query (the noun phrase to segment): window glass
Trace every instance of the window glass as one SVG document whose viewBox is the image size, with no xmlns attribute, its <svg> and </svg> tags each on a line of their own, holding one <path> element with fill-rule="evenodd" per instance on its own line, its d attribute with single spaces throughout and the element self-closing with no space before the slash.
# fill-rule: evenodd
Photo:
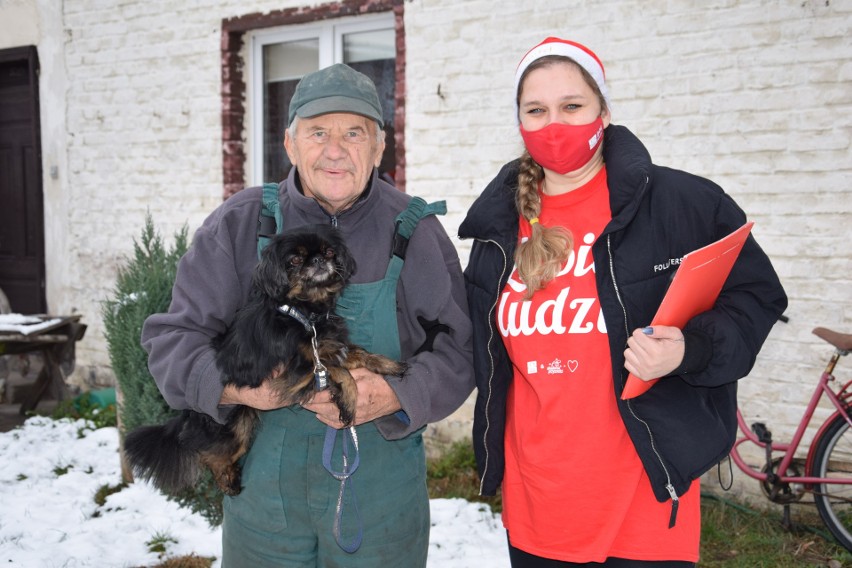
<svg viewBox="0 0 852 568">
<path fill-rule="evenodd" d="M 343 52 L 343 62 L 374 80 L 382 107 L 384 123 L 386 148 L 379 168 L 380 172 L 394 178 L 395 174 L 394 114 L 395 74 L 395 34 L 393 28 L 381 30 L 347 33 L 342 36 Z"/>
<path fill-rule="evenodd" d="M 287 122 L 289 102 L 299 81 L 302 76 L 318 69 L 319 55 L 319 39 L 309 39 L 296 41 L 263 45 L 263 173 L 265 181 L 279 181 L 285 178 L 291 166 L 283 149 L 283 137 Z"/>
<path fill-rule="evenodd" d="M 391 28 L 382 30 L 346 33 L 343 37 L 343 62 L 349 64 L 365 61 L 391 59 L 395 58 L 395 31 Z"/>
</svg>

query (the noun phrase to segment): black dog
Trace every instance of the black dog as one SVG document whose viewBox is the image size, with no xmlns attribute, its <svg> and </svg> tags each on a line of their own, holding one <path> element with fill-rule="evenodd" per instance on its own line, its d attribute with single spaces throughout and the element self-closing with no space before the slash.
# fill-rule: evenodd
<svg viewBox="0 0 852 568">
<path fill-rule="evenodd" d="M 216 353 L 216 363 L 226 383 L 241 387 L 258 387 L 268 376 L 282 404 L 306 403 L 326 380 L 343 423 L 349 425 L 354 419 L 357 390 L 349 369 L 363 367 L 382 375 L 402 375 L 405 366 L 383 356 L 371 354 L 349 343 L 345 322 L 333 313 L 338 298 L 355 268 L 355 263 L 338 230 L 326 225 L 317 225 L 290 231 L 272 238 L 264 251 L 254 274 L 249 302 L 237 312 L 234 320 L 227 330 L 212 341 Z M 255 409 L 238 405 L 223 426 L 204 413 L 186 410 L 162 425 L 137 428 L 128 434 L 125 441 L 126 455 L 135 472 L 166 492 L 174 493 L 196 484 L 203 465 L 209 467 L 217 484 L 224 493 L 235 496 L 242 489 L 238 459 L 248 451 L 259 416 Z"/>
</svg>

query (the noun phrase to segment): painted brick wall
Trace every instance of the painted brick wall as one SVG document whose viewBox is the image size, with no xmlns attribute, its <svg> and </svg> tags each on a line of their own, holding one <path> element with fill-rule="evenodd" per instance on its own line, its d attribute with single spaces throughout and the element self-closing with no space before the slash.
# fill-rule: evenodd
<svg viewBox="0 0 852 568">
<path fill-rule="evenodd" d="M 592 46 L 605 63 L 614 107 L 613 120 L 632 129 L 644 141 L 656 162 L 710 177 L 730 192 L 756 223 L 754 233 L 773 260 L 790 297 L 790 323 L 776 326 L 750 378 L 740 383 L 747 418 L 777 424 L 776 435 L 787 435 L 829 350 L 809 332 L 817 324 L 852 332 L 852 250 L 849 245 L 852 115 L 852 3 L 835 0 L 774 1 L 614 0 L 564 3 L 541 0 L 412 0 L 404 3 L 407 57 L 406 94 L 407 191 L 430 198 L 446 198 L 450 212 L 443 221 L 453 236 L 469 204 L 499 168 L 521 150 L 512 112 L 512 73 L 523 52 L 547 35 L 566 35 Z M 43 138 L 48 249 L 48 298 L 52 312 L 82 311 L 91 328 L 78 350 L 78 365 L 87 380 L 108 381 L 110 376 L 100 320 L 100 302 L 109 296 L 121 258 L 129 252 L 148 211 L 167 239 L 186 222 L 193 231 L 222 198 L 220 26 L 223 18 L 307 6 L 297 1 L 255 1 L 248 5 L 212 0 L 177 3 L 154 1 L 65 0 L 61 14 L 49 0 L 18 0 L 0 4 L 0 48 L 37 43 L 42 61 L 42 106 L 51 133 Z M 455 239 L 464 262 L 470 245 Z M 57 180 L 47 177 L 51 165 L 58 165 Z M 838 373 L 850 378 L 849 362 Z"/>
<path fill-rule="evenodd" d="M 78 344 L 78 363 L 86 381 L 103 383 L 111 381 L 100 313 L 100 303 L 111 295 L 116 269 L 132 251 L 133 239 L 139 236 L 147 212 L 167 242 L 185 223 L 192 233 L 222 200 L 221 20 L 248 11 L 267 11 L 281 7 L 281 2 L 252 2 L 250 9 L 215 1 L 172 4 L 168 2 L 115 2 L 100 0 L 72 0 L 64 3 L 65 58 L 68 80 L 65 102 L 67 106 L 67 179 L 62 189 L 65 206 L 55 214 L 67 218 L 68 231 L 62 253 L 71 257 L 68 272 L 48 290 L 53 311 L 76 309 L 85 314 L 89 327 L 86 340 Z"/>
<path fill-rule="evenodd" d="M 831 348 L 809 332 L 818 324 L 852 333 L 852 266 L 849 223 L 852 219 L 852 120 L 852 45 L 849 41 L 852 4 L 840 2 L 676 1 L 658 2 L 634 1 L 575 3 L 570 10 L 558 8 L 556 3 L 535 0 L 522 3 L 465 2 L 449 21 L 444 3 L 416 2 L 407 6 L 408 76 L 422 78 L 408 83 L 408 180 L 412 191 L 447 196 L 450 212 L 445 222 L 452 233 L 472 200 L 503 163 L 517 156 L 522 145 L 514 123 L 512 86 L 515 66 L 525 51 L 550 34 L 569 37 L 591 46 L 604 62 L 613 103 L 613 122 L 628 126 L 645 142 L 655 162 L 712 178 L 730 193 L 756 223 L 754 233 L 772 259 L 790 296 L 789 324 L 778 323 L 749 378 L 741 382 L 740 393 L 746 421 L 766 420 L 778 438 L 789 438 Z M 852 380 L 852 360 L 837 375 Z M 463 256 L 470 244 L 457 241 Z"/>
</svg>

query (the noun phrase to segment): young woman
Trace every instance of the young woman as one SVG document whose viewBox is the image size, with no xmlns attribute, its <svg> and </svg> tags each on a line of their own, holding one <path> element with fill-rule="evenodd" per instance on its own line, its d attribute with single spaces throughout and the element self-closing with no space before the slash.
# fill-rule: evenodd
<svg viewBox="0 0 852 568">
<path fill-rule="evenodd" d="M 612 124 L 603 65 L 590 49 L 570 41 L 550 37 L 524 55 L 515 74 L 519 129 L 525 148 L 522 158 L 505 165 L 474 203 L 460 229 L 461 237 L 475 239 L 465 274 L 474 329 L 474 349 L 478 391 L 473 434 L 483 494 L 492 495 L 501 486 L 513 567 L 618 566 L 694 566 L 700 552 L 699 476 L 728 454 L 736 431 L 736 380 L 748 374 L 774 322 L 786 307 L 786 297 L 769 259 L 750 236 L 713 309 L 692 318 L 682 329 L 649 325 L 682 256 L 732 232 L 747 222 L 744 212 L 716 184 L 693 175 L 653 164 L 643 144 L 626 128 Z M 629 371 L 644 380 L 664 377 L 647 392 L 629 401 L 620 398 Z"/>
</svg>

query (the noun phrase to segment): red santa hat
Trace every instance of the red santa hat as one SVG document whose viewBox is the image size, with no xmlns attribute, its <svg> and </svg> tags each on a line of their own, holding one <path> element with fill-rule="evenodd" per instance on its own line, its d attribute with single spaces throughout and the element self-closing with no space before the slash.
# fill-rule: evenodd
<svg viewBox="0 0 852 568">
<path fill-rule="evenodd" d="M 603 64 L 593 51 L 579 43 L 554 37 L 548 37 L 525 54 L 518 65 L 515 76 L 515 91 L 516 97 L 522 75 L 533 62 L 543 57 L 552 55 L 563 56 L 570 58 L 588 72 L 599 88 L 608 108 L 611 106 L 608 91 L 605 80 L 605 73 Z"/>
</svg>

